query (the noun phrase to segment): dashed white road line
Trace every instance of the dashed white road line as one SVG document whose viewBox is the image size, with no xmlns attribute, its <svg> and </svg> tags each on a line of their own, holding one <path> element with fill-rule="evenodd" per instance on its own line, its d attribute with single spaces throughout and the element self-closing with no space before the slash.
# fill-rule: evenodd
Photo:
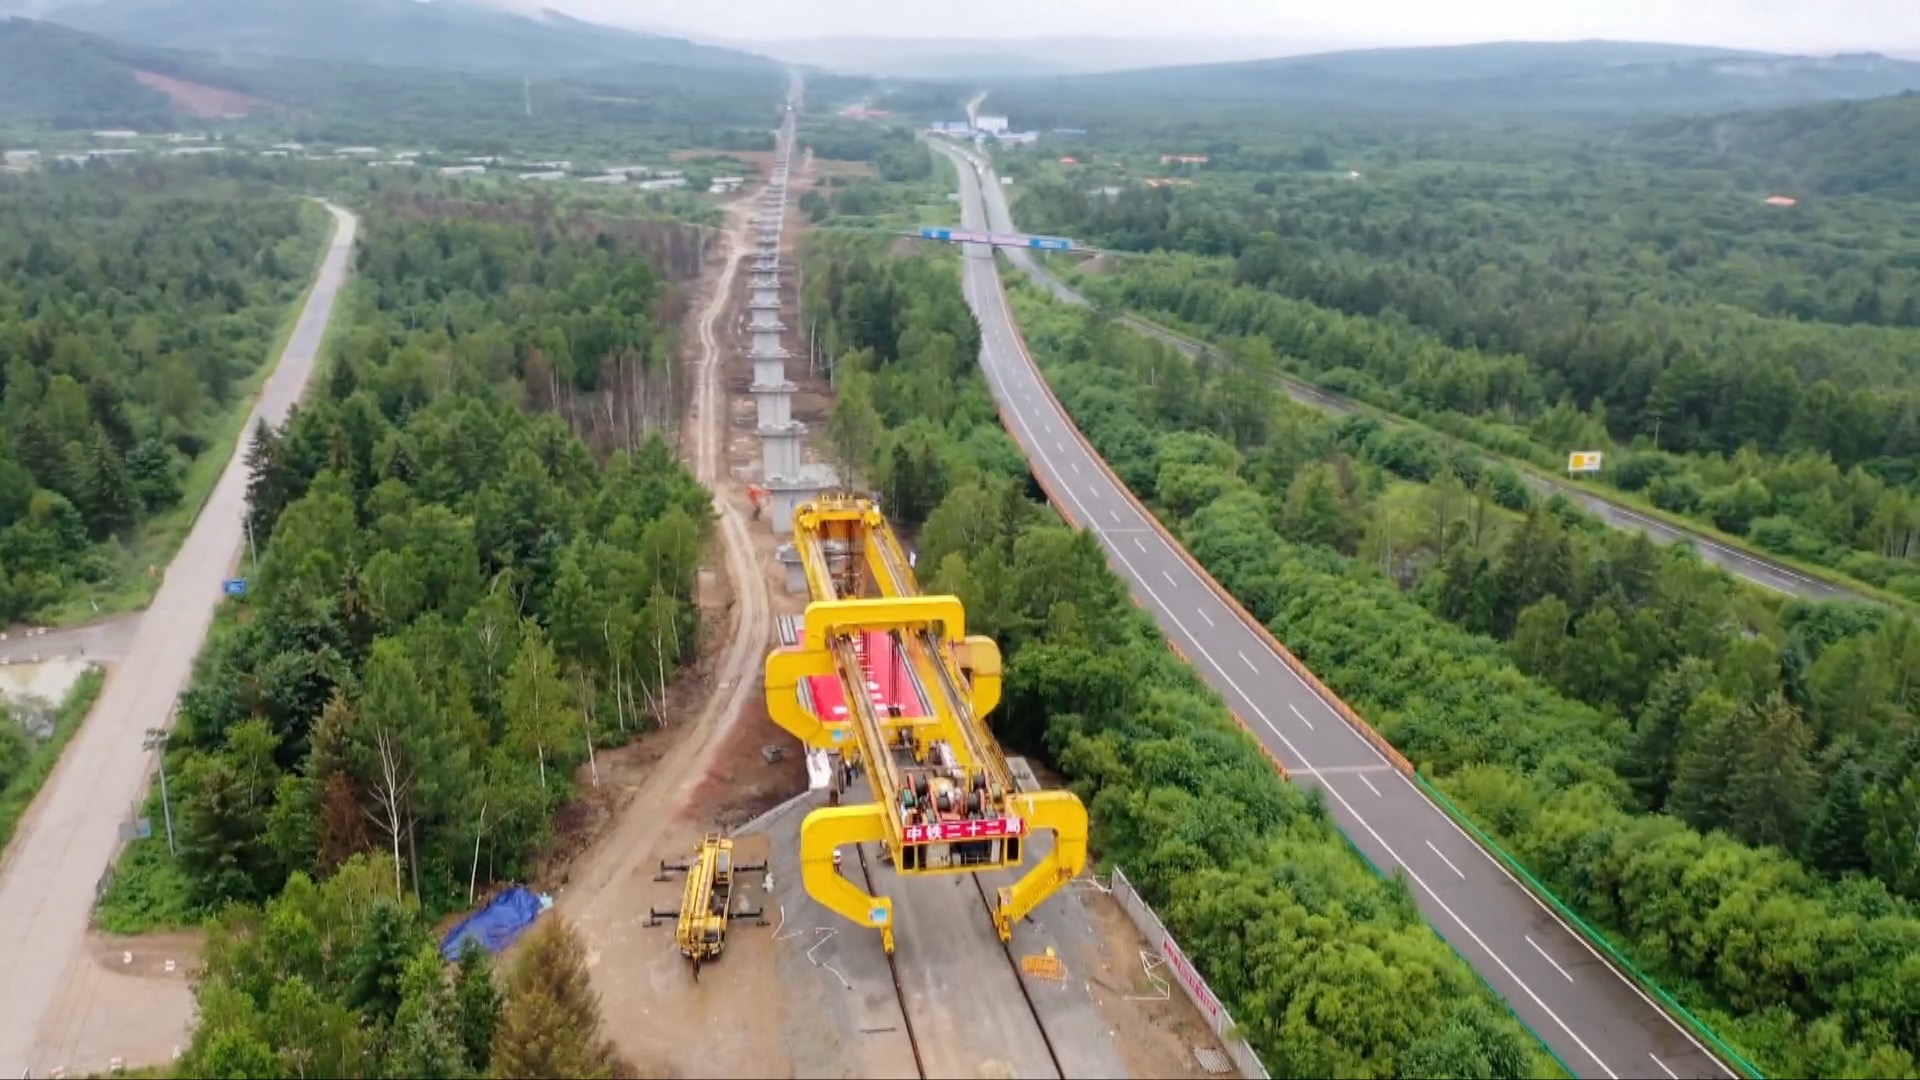
<svg viewBox="0 0 1920 1080">
<path fill-rule="evenodd" d="M 1307 726 L 1310 730 L 1314 730 L 1314 726 L 1301 710 L 1294 703 L 1289 702 L 1288 707 L 1301 722 Z"/>
<path fill-rule="evenodd" d="M 1426 844 L 1434 854 L 1440 858 L 1460 879 L 1465 880 L 1465 874 L 1454 864 L 1430 841 L 1425 841 Z"/>
<path fill-rule="evenodd" d="M 1134 543 L 1137 549 L 1143 554 L 1147 553 L 1147 549 L 1142 539 L 1138 537 L 1134 537 Z"/>
<path fill-rule="evenodd" d="M 1679 1080 L 1677 1074 L 1656 1056 L 1649 1052 L 1649 1056 L 1654 1062 L 1666 1075 L 1674 1080 Z"/>
<path fill-rule="evenodd" d="M 1362 782 L 1372 790 L 1376 797 L 1383 797 L 1378 789 L 1364 773 L 1357 773 Z"/>
<path fill-rule="evenodd" d="M 1216 625 L 1213 619 L 1207 613 L 1204 609 L 1196 609 L 1197 613 L 1206 621 L 1210 628 Z"/>
<path fill-rule="evenodd" d="M 1251 671 L 1257 675 L 1259 672 L 1257 665 L 1246 655 L 1244 651 L 1240 651 L 1239 656 Z"/>
<path fill-rule="evenodd" d="M 1572 976 L 1540 946 L 1527 934 L 1526 939 L 1529 944 L 1561 974 L 1570 982 L 1574 981 Z"/>
</svg>

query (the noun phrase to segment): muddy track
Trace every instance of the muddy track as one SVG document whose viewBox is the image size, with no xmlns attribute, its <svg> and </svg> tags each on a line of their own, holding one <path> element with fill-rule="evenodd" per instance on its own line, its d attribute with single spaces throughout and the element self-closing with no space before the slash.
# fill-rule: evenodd
<svg viewBox="0 0 1920 1080">
<path fill-rule="evenodd" d="M 704 776 L 712 754 L 743 714 L 748 697 L 761 689 L 760 665 L 772 639 L 771 600 L 765 574 L 756 563 L 740 486 L 728 474 L 724 452 L 729 405 L 724 381 L 726 351 L 717 328 L 733 291 L 745 227 L 735 227 L 722 236 L 724 265 L 696 325 L 700 352 L 693 406 L 694 437 L 690 457 L 696 477 L 712 490 L 717 536 L 734 598 L 723 649 L 711 672 L 712 689 L 699 711 L 691 717 L 668 719 L 668 726 L 688 725 L 691 730 L 664 755 L 609 837 L 603 838 L 572 873 L 573 904 L 586 905 L 632 870 L 668 853 L 653 853 L 662 822 L 679 811 Z"/>
</svg>

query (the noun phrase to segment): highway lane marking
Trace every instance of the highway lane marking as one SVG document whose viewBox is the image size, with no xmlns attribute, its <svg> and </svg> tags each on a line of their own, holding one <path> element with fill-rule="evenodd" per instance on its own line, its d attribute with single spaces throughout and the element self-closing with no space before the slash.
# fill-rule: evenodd
<svg viewBox="0 0 1920 1080">
<path fill-rule="evenodd" d="M 1207 623 L 1211 628 L 1216 625 L 1211 616 L 1207 614 L 1205 610 L 1197 607 L 1196 611 Z"/>
<path fill-rule="evenodd" d="M 1372 790 L 1376 797 L 1383 797 L 1380 791 L 1364 773 L 1357 773 L 1362 782 Z"/>
<path fill-rule="evenodd" d="M 1080 475 L 1082 471 L 1077 460 L 1070 460 L 1069 464 L 1076 475 Z"/>
<path fill-rule="evenodd" d="M 1451 816 L 1442 812 L 1441 816 L 1465 839 L 1472 844 L 1522 893 L 1530 899 L 1571 937 L 1587 950 L 1594 959 L 1612 972 L 1650 1008 L 1685 1037 L 1704 1056 L 1720 1067 L 1727 1077 L 1737 1080 L 1738 1076 L 1715 1055 L 1710 1052 L 1689 1032 L 1657 1005 L 1630 979 L 1601 956 L 1591 943 L 1577 933 L 1543 902 L 1515 878 L 1511 871 L 1490 852 L 1479 846 Z M 1403 782 L 1417 795 L 1426 800 L 1426 794 L 1404 774 L 1398 774 Z"/>
<path fill-rule="evenodd" d="M 1564 1032 L 1606 1072 L 1609 1077 L 1618 1078 L 1593 1051 L 1523 982 L 1517 978 L 1507 966 L 1449 906 L 1439 899 L 1417 874 L 1408 867 L 1408 873 L 1449 916 L 1469 934 L 1488 954 L 1555 1023 Z M 1303 771 L 1314 772 L 1309 762 L 1253 701 L 1203 648 L 1200 652 L 1235 692 L 1274 733 L 1299 761 Z M 1608 963 L 1607 967 L 1651 1009 L 1667 1020 L 1678 1031 L 1706 1058 L 1722 1068 L 1729 1078 L 1738 1076 L 1727 1068 L 1717 1056 L 1707 1051 L 1692 1034 L 1681 1027 L 1656 1006 L 1644 992 L 1617 969 Z M 1523 887 L 1507 868 L 1503 865 L 1489 852 L 1480 847 L 1482 854 L 1500 870 L 1518 890 L 1526 895 L 1559 924 L 1571 936 L 1578 940 L 1600 963 L 1607 964 L 1590 943 L 1581 938 L 1542 902 L 1528 890 Z M 1129 560 L 1116 549 L 1115 555 L 1160 607 L 1170 620 L 1185 633 L 1185 626 L 1160 599 L 1154 589 L 1143 580 Z M 1334 796 L 1375 839 L 1394 857 L 1396 862 L 1405 868 L 1405 863 L 1400 859 L 1362 816 L 1358 814 L 1338 791 L 1330 789 Z M 1472 839 L 1465 832 L 1451 817 L 1440 811 L 1425 794 L 1404 774 L 1400 774 L 1402 780 L 1417 795 L 1471 843 Z M 1382 764 L 1387 764 L 1386 760 L 1379 750 L 1349 727 L 1348 730 L 1379 759 Z M 1030 441 L 1034 438 L 1032 427 L 1025 416 L 1016 412 L 1015 416 L 1022 428 L 1026 430 Z M 989 364 L 990 382 L 1004 384 L 1004 379 L 996 366 Z M 1303 679 L 1288 666 L 1283 664 L 1289 675 L 1312 695 L 1312 689 L 1306 685 Z M 1010 321 L 1011 316 L 1004 298 L 1000 296 L 998 306 Z M 1164 547 L 1167 541 L 1156 532 L 1156 536 Z M 1078 505 L 1078 499 L 1068 492 L 1068 498 Z M 1202 588 L 1206 587 L 1205 581 L 1198 581 Z M 1189 640 L 1194 640 L 1192 633 L 1187 633 Z M 1322 705 L 1332 711 L 1323 700 Z M 1315 700 L 1320 700 L 1317 694 L 1314 694 Z M 976 279 L 970 275 L 969 282 Z M 1026 364 L 1021 364 L 1022 369 L 1026 369 Z"/>
<path fill-rule="evenodd" d="M 1134 543 L 1138 550 L 1143 554 L 1145 554 L 1147 550 L 1145 544 L 1137 535 L 1134 539 Z"/>
<path fill-rule="evenodd" d="M 1677 1074 L 1656 1056 L 1649 1052 L 1649 1056 L 1654 1062 L 1658 1066 L 1673 1080 L 1679 1080 Z"/>
<path fill-rule="evenodd" d="M 1387 853 L 1452 921 L 1461 928 L 1528 997 L 1585 1053 L 1590 1057 L 1611 1080 L 1618 1080 L 1618 1076 L 1506 963 L 1424 880 L 1420 875 L 1405 862 L 1373 827 L 1333 785 L 1325 788 Z M 1114 555 L 1167 618 L 1171 621 L 1234 692 L 1269 728 L 1301 765 L 1312 771 L 1311 761 L 1272 722 L 1237 682 L 1199 642 L 1194 635 L 1119 549 L 1114 547 Z M 1069 489 L 1063 493 L 1080 511 L 1084 521 L 1090 517 L 1077 496 Z M 1016 412 L 1015 417 L 1026 431 L 1030 442 L 1035 442 L 1032 426 L 1021 413 Z M 997 305 L 1010 323 L 1011 317 L 1003 295 Z M 1176 589 L 1179 585 L 1163 567 L 1162 573 Z M 1287 668 L 1301 686 L 1312 693 L 1300 677 Z M 1428 806 L 1443 817 L 1447 816 L 1428 800 Z M 1384 758 L 1375 748 L 1374 753 L 1384 762 Z M 1365 739 L 1359 741 L 1373 749 Z"/>
<path fill-rule="evenodd" d="M 1540 946 L 1529 935 L 1525 935 L 1527 942 L 1545 959 L 1570 982 L 1574 981 L 1572 976 Z"/>
<path fill-rule="evenodd" d="M 1057 452 L 1065 453 L 1064 443 L 1057 439 L 1055 442 Z"/>
<path fill-rule="evenodd" d="M 1118 510 L 1110 507 L 1109 510 L 1110 515 L 1116 523 L 1120 523 L 1123 519 Z"/>
<path fill-rule="evenodd" d="M 1239 651 L 1239 656 L 1252 672 L 1259 675 L 1259 669 L 1250 658 L 1247 657 L 1244 651 Z"/>
<path fill-rule="evenodd" d="M 1437 856 L 1462 880 L 1466 880 L 1466 875 L 1442 852 L 1429 840 L 1424 842 L 1433 853 Z"/>
<path fill-rule="evenodd" d="M 1314 726 L 1301 710 L 1290 701 L 1287 705 L 1297 718 L 1311 730 L 1315 730 Z"/>
</svg>

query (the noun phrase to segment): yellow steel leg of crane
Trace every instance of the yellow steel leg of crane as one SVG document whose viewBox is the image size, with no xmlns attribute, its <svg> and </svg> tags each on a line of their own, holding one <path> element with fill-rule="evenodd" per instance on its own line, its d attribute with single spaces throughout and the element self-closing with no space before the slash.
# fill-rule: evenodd
<svg viewBox="0 0 1920 1080">
<path fill-rule="evenodd" d="M 996 642 L 990 637 L 975 635 L 966 637 L 955 649 L 960 668 L 969 676 L 971 705 L 974 717 L 985 718 L 1002 701 L 1002 657 Z"/>
<path fill-rule="evenodd" d="M 818 676 L 833 677 L 836 671 L 831 653 L 799 647 L 782 647 L 769 652 L 764 665 L 764 690 L 770 718 L 808 747 L 817 750 L 831 749 L 845 745 L 845 739 L 836 742 L 832 737 L 835 732 L 845 733 L 846 724 L 830 726 L 803 706 L 797 690 L 804 679 Z"/>
<path fill-rule="evenodd" d="M 1088 819 L 1085 807 L 1072 792 L 1054 790 L 1018 794 L 1010 800 L 1026 821 L 1029 838 L 1036 831 L 1052 831 L 1055 836 L 1053 851 L 1011 886 L 998 888 L 994 918 L 996 929 L 1003 942 L 1011 939 L 1013 923 L 1025 916 L 1084 870 L 1087 861 Z"/>
<path fill-rule="evenodd" d="M 802 880 L 807 891 L 817 902 L 857 924 L 881 930 L 884 951 L 892 955 L 894 946 L 891 898 L 870 896 L 833 865 L 833 851 L 843 845 L 884 841 L 888 838 L 885 808 L 878 803 L 861 806 L 817 808 L 803 820 L 800 836 Z M 1084 854 L 1084 832 L 1081 847 Z"/>
</svg>

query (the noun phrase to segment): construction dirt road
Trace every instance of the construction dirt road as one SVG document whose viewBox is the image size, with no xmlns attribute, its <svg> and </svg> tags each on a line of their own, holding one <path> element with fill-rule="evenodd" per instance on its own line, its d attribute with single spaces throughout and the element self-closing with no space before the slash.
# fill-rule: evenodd
<svg viewBox="0 0 1920 1080">
<path fill-rule="evenodd" d="M 184 971 L 161 964 L 153 979 L 125 973 L 140 962 L 121 963 L 125 950 L 106 949 L 107 964 L 89 944 L 88 923 L 97 887 L 122 842 L 122 827 L 145 792 L 154 757 L 142 744 L 146 731 L 168 725 L 174 698 L 184 689 L 222 594 L 221 581 L 231 573 L 241 552 L 247 475 L 243 448 L 236 448 L 144 616 L 123 660 L 111 670 L 102 694 L 27 815 L 0 865 L 0 1076 L 43 1075 L 52 1070 L 104 1070 L 116 1056 L 132 1062 L 166 1060 L 185 1034 L 192 1006 Z M 305 390 L 337 296 L 346 279 L 358 220 L 345 210 L 329 206 L 337 225 L 313 287 L 285 349 L 256 404 L 253 417 L 278 423 Z"/>
<path fill-rule="evenodd" d="M 777 987 L 730 988 L 724 975 L 763 966 L 749 960 L 684 990 L 678 984 L 689 981 L 669 931 L 645 927 L 648 902 L 671 907 L 678 892 L 652 881 L 659 862 L 689 855 L 712 815 L 727 809 L 716 797 L 753 779 L 739 774 L 763 762 L 758 747 L 781 740 L 761 702 L 761 668 L 773 634 L 772 545 L 748 527 L 752 508 L 728 461 L 729 402 L 725 361 L 738 350 L 725 333 L 751 207 L 744 199 L 735 205 L 720 251 L 721 266 L 698 318 L 690 456 L 697 477 L 712 490 L 726 585 L 703 605 L 705 616 L 727 628 L 706 678 L 706 703 L 653 739 L 669 743 L 609 831 L 582 855 L 556 893 L 556 910 L 572 923 L 586 942 L 592 976 L 610 1032 L 623 1056 L 643 1069 L 744 1077 L 788 1074 L 791 1068 L 754 1041 L 727 1040 L 726 1033 L 751 1030 L 753 1024 L 715 1022 L 732 1010 L 762 1015 L 778 1005 Z M 787 769 L 786 783 L 805 785 Z"/>
</svg>

